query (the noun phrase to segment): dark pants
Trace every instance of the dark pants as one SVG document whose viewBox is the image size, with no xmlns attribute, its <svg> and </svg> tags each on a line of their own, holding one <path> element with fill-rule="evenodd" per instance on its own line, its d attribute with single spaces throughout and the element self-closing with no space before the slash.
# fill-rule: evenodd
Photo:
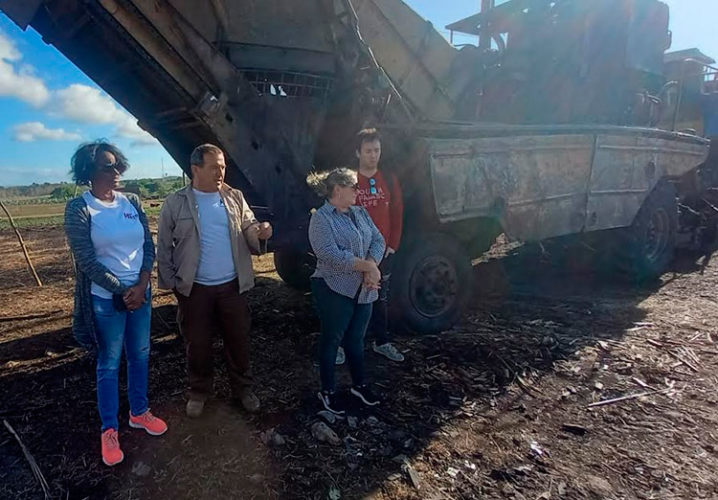
<svg viewBox="0 0 718 500">
<path fill-rule="evenodd" d="M 365 381 L 364 352 L 364 337 L 372 309 L 372 304 L 360 304 L 354 299 L 339 294 L 331 290 L 323 279 L 313 278 L 311 282 L 313 295 L 321 326 L 321 331 L 319 345 L 319 358 L 321 385 L 323 391 L 333 391 L 335 387 L 335 364 L 338 347 L 343 344 L 352 379 L 354 385 L 362 385 Z"/>
<path fill-rule="evenodd" d="M 374 304 L 372 314 L 368 328 L 369 335 L 374 337 L 376 345 L 383 345 L 390 341 L 388 329 L 388 309 L 390 286 L 391 275 L 393 267 L 394 253 L 385 257 L 380 264 L 381 278 L 381 287 L 379 291 L 379 298 Z"/>
<path fill-rule="evenodd" d="M 252 384 L 249 350 L 250 346 L 249 337 L 251 318 L 246 294 L 239 294 L 237 279 L 230 282 L 214 286 L 207 286 L 194 283 L 189 298 L 177 293 L 178 307 L 178 321 L 185 340 L 190 398 L 205 401 L 212 392 L 213 386 L 213 332 L 218 329 L 221 331 L 231 390 L 234 397 L 240 396 L 243 389 Z"/>
</svg>

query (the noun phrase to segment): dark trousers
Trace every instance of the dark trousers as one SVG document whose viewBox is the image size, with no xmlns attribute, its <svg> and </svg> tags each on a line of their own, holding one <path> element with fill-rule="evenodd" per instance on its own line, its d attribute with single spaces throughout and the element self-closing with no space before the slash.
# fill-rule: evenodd
<svg viewBox="0 0 718 500">
<path fill-rule="evenodd" d="M 335 363 L 338 347 L 343 344 L 352 379 L 353 385 L 362 385 L 365 381 L 364 350 L 364 337 L 372 309 L 372 304 L 360 304 L 354 299 L 339 294 L 331 290 L 324 280 L 320 278 L 312 278 L 311 283 L 312 291 L 321 326 L 321 331 L 319 343 L 319 359 L 321 386 L 323 391 L 333 391 L 335 387 Z"/>
<path fill-rule="evenodd" d="M 369 335 L 374 337 L 376 345 L 383 345 L 390 341 L 388 327 L 388 309 L 391 275 L 394 263 L 394 253 L 385 257 L 380 264 L 381 278 L 381 287 L 379 291 L 379 298 L 374 304 L 372 314 L 368 328 Z"/>
<path fill-rule="evenodd" d="M 185 340 L 190 398 L 205 401 L 212 392 L 213 386 L 213 334 L 218 328 L 222 335 L 230 385 L 233 397 L 239 397 L 243 389 L 252 384 L 249 349 L 250 349 L 249 335 L 251 324 L 251 317 L 246 294 L 239 294 L 237 279 L 221 285 L 207 286 L 194 283 L 189 298 L 177 293 L 178 307 L 178 321 Z"/>
</svg>

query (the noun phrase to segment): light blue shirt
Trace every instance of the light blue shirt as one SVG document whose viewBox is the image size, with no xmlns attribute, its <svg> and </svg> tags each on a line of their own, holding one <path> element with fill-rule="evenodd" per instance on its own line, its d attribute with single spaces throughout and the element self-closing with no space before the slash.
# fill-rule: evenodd
<svg viewBox="0 0 718 500">
<path fill-rule="evenodd" d="M 353 269 L 355 258 L 362 259 L 372 258 L 377 264 L 381 262 L 385 249 L 385 242 L 366 209 L 356 206 L 350 207 L 349 212 L 342 212 L 326 201 L 312 216 L 309 225 L 309 239 L 317 260 L 316 270 L 312 277 L 324 279 L 328 287 L 336 293 L 352 298 L 357 297 L 357 303 L 371 303 L 378 299 L 378 292 L 363 287 L 363 274 Z"/>
<path fill-rule="evenodd" d="M 237 274 L 232 254 L 228 214 L 224 203 L 218 191 L 208 193 L 192 189 L 197 203 L 199 218 L 200 246 L 200 259 L 194 282 L 209 286 L 223 284 L 237 278 Z"/>
</svg>

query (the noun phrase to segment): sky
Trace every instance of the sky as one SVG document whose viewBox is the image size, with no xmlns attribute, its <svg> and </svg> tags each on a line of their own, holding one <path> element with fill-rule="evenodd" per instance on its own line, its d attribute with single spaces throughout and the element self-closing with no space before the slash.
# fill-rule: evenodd
<svg viewBox="0 0 718 500">
<path fill-rule="evenodd" d="M 69 181 L 69 159 L 79 143 L 97 138 L 105 138 L 118 145 L 128 157 L 132 166 L 126 176 L 130 178 L 157 177 L 164 175 L 180 175 L 181 169 L 155 139 L 138 127 L 134 118 L 52 46 L 45 44 L 39 35 L 30 28 L 25 33 L 0 12 L 0 152 L 0 186 L 8 186 L 47 182 Z M 664 0 L 671 8 L 672 50 L 695 47 L 718 59 L 718 37 L 714 33 L 718 25 L 718 0 Z M 444 27 L 448 24 L 473 14 L 479 10 L 480 0 L 406 0 L 408 4 L 448 38 L 449 34 Z M 476 43 L 474 38 L 457 36 L 455 43 Z"/>
</svg>

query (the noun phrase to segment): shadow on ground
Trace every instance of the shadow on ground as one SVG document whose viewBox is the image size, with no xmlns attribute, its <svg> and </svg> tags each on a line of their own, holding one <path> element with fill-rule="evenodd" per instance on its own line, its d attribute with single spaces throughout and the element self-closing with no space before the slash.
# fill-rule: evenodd
<svg viewBox="0 0 718 500">
<path fill-rule="evenodd" d="M 475 289 L 470 310 L 460 324 L 444 334 L 397 339 L 407 350 L 404 364 L 392 364 L 367 351 L 367 365 L 385 400 L 378 410 L 356 413 L 356 422 L 343 421 L 330 425 L 342 441 L 338 446 L 318 442 L 309 429 L 318 419 L 315 392 L 319 376 L 313 362 L 319 327 L 308 295 L 290 289 L 273 279 L 260 275 L 250 300 L 253 311 L 253 361 L 262 410 L 258 415 L 248 416 L 231 404 L 219 346 L 216 345 L 216 394 L 203 418 L 193 422 L 183 417 L 185 377 L 183 344 L 176 331 L 175 306 L 166 302 L 154 309 L 150 391 L 153 411 L 167 418 L 171 429 L 166 436 L 155 439 L 128 428 L 122 418 L 121 439 L 127 457 L 124 463 L 110 470 L 99 462 L 99 423 L 96 413 L 93 360 L 78 350 L 64 349 L 62 357 L 14 369 L 6 364 L 12 360 L 26 361 L 46 354 L 44 346 L 72 346 L 68 328 L 0 345 L 0 383 L 2 390 L 0 416 L 12 423 L 44 473 L 53 494 L 59 498 L 149 498 L 160 494 L 175 498 L 325 498 L 333 487 L 345 498 L 357 498 L 380 490 L 402 470 L 402 461 L 420 452 L 453 421 L 486 416 L 496 404 L 496 398 L 517 384 L 529 398 L 534 383 L 584 346 L 606 339 L 616 340 L 646 316 L 639 303 L 659 288 L 660 282 L 636 288 L 599 272 L 587 272 L 580 260 L 565 254 L 545 255 L 540 248 L 526 245 L 501 258 L 491 258 L 475 266 Z M 0 495 L 4 498 L 42 498 L 42 494 L 16 441 L 0 428 Z M 262 434 L 271 429 L 283 437 L 283 445 L 265 444 Z M 128 412 L 123 381 L 121 415 Z M 341 383 L 348 384 L 346 369 L 339 369 Z"/>
</svg>

